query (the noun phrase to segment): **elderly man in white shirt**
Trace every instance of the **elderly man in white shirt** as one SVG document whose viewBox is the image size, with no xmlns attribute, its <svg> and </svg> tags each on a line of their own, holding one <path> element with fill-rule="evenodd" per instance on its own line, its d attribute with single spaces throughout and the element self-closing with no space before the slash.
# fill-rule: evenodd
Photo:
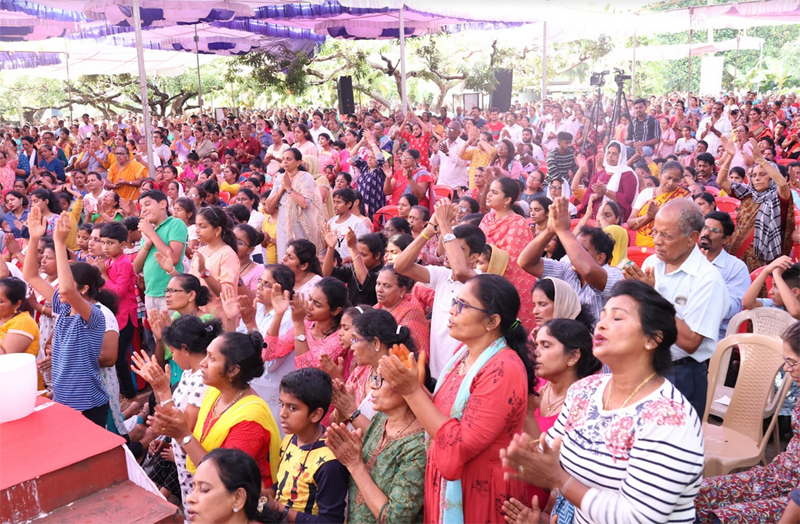
<svg viewBox="0 0 800 524">
<path fill-rule="evenodd" d="M 672 349 L 673 366 L 665 375 L 689 401 L 702 419 L 705 407 L 708 384 L 708 362 L 715 350 L 719 335 L 720 326 L 730 307 L 729 293 L 721 274 L 713 264 L 706 259 L 697 244 L 704 227 L 704 217 L 698 205 L 688 199 L 680 199 L 669 202 L 660 208 L 654 220 L 653 236 L 656 253 L 648 258 L 640 268 L 631 262 L 624 269 L 625 277 L 641 280 L 651 285 L 675 306 L 678 331 L 678 338 Z"/>
<path fill-rule="evenodd" d="M 439 171 L 437 185 L 444 185 L 452 188 L 469 185 L 468 168 L 469 162 L 459 157 L 458 151 L 464 140 L 460 138 L 461 128 L 457 121 L 453 120 L 449 124 L 447 138 L 441 141 L 439 146 L 439 150 L 436 155 L 432 158 L 432 162 L 438 161 Z"/>
</svg>

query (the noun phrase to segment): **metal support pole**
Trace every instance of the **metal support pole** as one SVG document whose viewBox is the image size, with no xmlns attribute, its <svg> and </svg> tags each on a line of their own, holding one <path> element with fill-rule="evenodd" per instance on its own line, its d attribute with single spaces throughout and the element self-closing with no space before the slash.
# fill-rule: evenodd
<svg viewBox="0 0 800 524">
<path fill-rule="evenodd" d="M 689 56 L 688 73 L 688 77 L 687 96 L 691 91 L 692 64 L 692 55 L 693 33 L 692 23 L 693 13 L 693 8 L 690 6 L 689 11 L 690 20 L 689 18 Z"/>
<path fill-rule="evenodd" d="M 542 68 L 541 91 L 541 100 L 544 100 L 546 97 L 546 90 L 547 82 L 546 78 L 547 74 L 546 58 L 547 38 L 547 24 L 545 20 L 543 23 L 542 50 Z"/>
<path fill-rule="evenodd" d="M 148 98 L 147 80 L 144 59 L 143 40 L 141 26 L 141 16 L 139 4 L 139 0 L 133 0 L 133 14 L 135 33 L 135 39 L 137 51 L 137 57 L 139 73 L 139 80 L 141 93 L 144 133 L 147 150 L 147 160 L 149 177 L 155 179 L 155 172 L 151 126 Z"/>
<path fill-rule="evenodd" d="M 739 56 L 740 42 L 741 36 L 737 34 L 736 41 L 736 53 L 734 70 L 733 87 L 733 91 L 736 92 L 736 84 L 738 73 L 738 62 Z"/>
<path fill-rule="evenodd" d="M 196 54 L 197 69 L 198 89 L 198 97 L 199 111 L 202 118 L 203 106 L 202 89 L 200 72 L 199 51 L 199 39 L 197 29 L 197 23 L 194 26 L 194 38 Z"/>
<path fill-rule="evenodd" d="M 69 104 L 70 120 L 70 126 L 66 126 L 68 129 L 74 121 L 73 112 L 72 89 L 70 78 L 69 65 L 68 40 L 65 39 L 65 58 L 67 79 L 68 99 Z"/>
<path fill-rule="evenodd" d="M 636 99 L 636 71 L 637 63 L 636 59 L 637 39 L 637 31 L 635 27 L 633 36 L 632 59 L 631 89 L 631 98 Z"/>
<path fill-rule="evenodd" d="M 404 7 L 402 4 L 399 11 L 399 28 L 401 71 L 401 92 L 400 94 L 402 103 L 402 107 L 404 115 L 408 113 L 407 92 L 407 88 L 405 43 L 405 34 Z"/>
<path fill-rule="evenodd" d="M 762 69 L 763 49 L 763 42 L 759 44 L 759 52 L 760 50 L 758 68 L 759 73 L 758 80 L 756 87 L 756 93 L 757 97 L 760 91 L 760 78 Z"/>
</svg>

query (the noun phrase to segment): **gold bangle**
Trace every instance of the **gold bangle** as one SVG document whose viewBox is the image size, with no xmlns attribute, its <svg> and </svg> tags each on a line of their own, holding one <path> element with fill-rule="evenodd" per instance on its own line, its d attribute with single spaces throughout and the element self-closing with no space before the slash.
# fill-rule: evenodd
<svg viewBox="0 0 800 524">
<path fill-rule="evenodd" d="M 359 253 L 355 254 L 355 255 L 351 257 L 351 261 L 352 259 L 353 261 L 359 258 L 360 256 L 361 258 L 361 254 Z"/>
<path fill-rule="evenodd" d="M 429 241 L 432 240 L 430 239 L 432 238 L 425 234 L 425 233 L 424 229 L 420 234 L 422 237 Z"/>
</svg>

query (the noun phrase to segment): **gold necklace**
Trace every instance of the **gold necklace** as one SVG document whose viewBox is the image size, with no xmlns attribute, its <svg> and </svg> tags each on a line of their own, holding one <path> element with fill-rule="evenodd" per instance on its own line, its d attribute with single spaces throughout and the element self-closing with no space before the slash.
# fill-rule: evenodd
<svg viewBox="0 0 800 524">
<path fill-rule="evenodd" d="M 639 392 L 641 388 L 645 386 L 658 372 L 654 372 L 640 383 L 628 397 L 625 401 L 620 408 L 621 409 L 625 408 L 630 400 Z M 611 392 L 613 385 L 613 378 L 609 380 L 609 384 L 607 390 L 605 401 L 603 406 L 605 410 L 609 410 L 609 403 Z"/>
<path fill-rule="evenodd" d="M 207 437 L 210 432 L 213 425 L 212 422 L 219 419 L 229 408 L 236 404 L 239 400 L 245 396 L 249 390 L 249 386 L 248 388 L 241 392 L 232 402 L 228 404 L 225 408 L 219 415 L 215 415 L 215 414 L 221 395 L 217 397 L 217 398 L 212 406 L 210 413 L 210 420 L 207 420 L 208 424 L 205 431 L 201 431 L 201 438 L 198 440 L 202 443 Z"/>
<path fill-rule="evenodd" d="M 552 396 L 552 387 L 550 381 L 546 386 L 548 390 L 547 391 L 548 408 L 546 412 L 546 416 L 550 417 L 555 406 L 561 406 L 565 402 L 566 394 L 559 399 L 558 399 L 556 403 L 553 403 L 551 398 Z"/>
</svg>

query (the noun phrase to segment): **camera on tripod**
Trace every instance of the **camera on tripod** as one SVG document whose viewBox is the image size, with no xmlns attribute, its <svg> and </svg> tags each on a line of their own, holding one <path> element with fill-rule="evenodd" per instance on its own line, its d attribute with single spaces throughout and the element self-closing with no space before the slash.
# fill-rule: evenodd
<svg viewBox="0 0 800 524">
<path fill-rule="evenodd" d="M 624 70 L 618 68 L 614 68 L 615 74 L 614 80 L 617 85 L 620 86 L 627 80 L 631 80 L 631 76 L 630 75 L 626 75 L 624 74 Z"/>
<path fill-rule="evenodd" d="M 601 72 L 592 72 L 590 79 L 590 86 L 595 87 L 603 87 L 605 84 L 605 76 L 609 74 L 610 71 L 606 70 Z"/>
</svg>

